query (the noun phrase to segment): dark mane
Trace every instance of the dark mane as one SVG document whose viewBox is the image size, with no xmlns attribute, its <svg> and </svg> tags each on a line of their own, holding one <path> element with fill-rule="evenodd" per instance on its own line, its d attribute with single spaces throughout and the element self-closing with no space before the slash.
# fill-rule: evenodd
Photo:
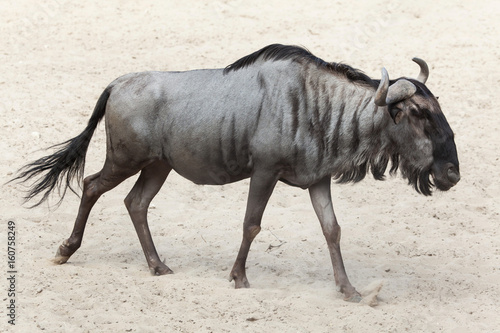
<svg viewBox="0 0 500 333">
<path fill-rule="evenodd" d="M 329 63 L 315 56 L 306 49 L 302 47 L 290 45 L 272 44 L 257 51 L 238 60 L 224 69 L 224 74 L 247 67 L 255 63 L 258 59 L 262 59 L 265 61 L 276 61 L 289 59 L 293 61 L 305 61 L 316 64 L 317 66 L 342 75 L 352 82 L 363 83 L 373 86 L 378 86 L 378 84 L 363 72 L 345 64 L 333 62 Z"/>
</svg>

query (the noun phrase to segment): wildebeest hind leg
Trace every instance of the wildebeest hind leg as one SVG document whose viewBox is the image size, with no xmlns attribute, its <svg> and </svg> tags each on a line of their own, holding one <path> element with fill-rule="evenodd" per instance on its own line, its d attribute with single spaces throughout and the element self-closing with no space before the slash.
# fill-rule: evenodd
<svg viewBox="0 0 500 333">
<path fill-rule="evenodd" d="M 83 188 L 82 195 L 78 212 L 75 222 L 73 230 L 69 238 L 60 245 L 53 260 L 54 263 L 61 264 L 66 263 L 70 257 L 81 245 L 85 228 L 91 209 L 102 194 L 112 189 L 124 180 L 137 172 L 138 170 L 125 169 L 113 170 L 109 162 L 106 161 L 101 171 L 85 178 L 83 182 Z"/>
<path fill-rule="evenodd" d="M 341 232 L 334 213 L 331 197 L 330 187 L 331 181 L 331 177 L 327 177 L 309 188 L 311 200 L 315 211 L 320 221 L 324 235 L 328 245 L 334 272 L 335 281 L 340 290 L 344 295 L 346 301 L 357 302 L 361 301 L 361 296 L 350 283 L 347 276 L 343 262 L 340 249 L 340 240 Z"/>
<path fill-rule="evenodd" d="M 162 186 L 172 168 L 165 161 L 157 161 L 142 169 L 140 176 L 132 189 L 125 199 L 125 203 L 137 233 L 151 273 L 155 275 L 160 275 L 174 273 L 160 259 L 155 248 L 148 225 L 147 218 L 147 213 L 150 203 Z"/>
<path fill-rule="evenodd" d="M 277 182 L 277 177 L 273 174 L 265 172 L 255 172 L 252 176 L 250 182 L 250 186 L 243 228 L 243 239 L 235 262 L 230 275 L 230 281 L 235 280 L 235 288 L 249 288 L 250 286 L 246 276 L 245 265 L 251 243 L 256 236 L 260 231 L 260 226 L 263 213 L 268 201 Z"/>
</svg>

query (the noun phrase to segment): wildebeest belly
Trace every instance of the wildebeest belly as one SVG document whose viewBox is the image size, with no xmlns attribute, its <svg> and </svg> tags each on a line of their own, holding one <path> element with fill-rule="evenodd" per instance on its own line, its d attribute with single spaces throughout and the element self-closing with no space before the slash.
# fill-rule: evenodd
<svg viewBox="0 0 500 333">
<path fill-rule="evenodd" d="M 175 137 L 172 144 L 165 144 L 165 150 L 164 157 L 177 173 L 197 184 L 218 185 L 229 183 L 244 179 L 249 177 L 251 172 L 252 166 L 251 159 L 244 147 L 236 147 L 230 143 L 225 142 L 217 143 L 210 139 L 188 140 L 183 140 Z"/>
<path fill-rule="evenodd" d="M 216 110 L 212 111 L 184 113 L 172 112 L 165 120 L 162 130 L 162 142 L 163 158 L 181 175 L 197 184 L 203 184 L 220 185 L 240 180 L 249 177 L 252 169 L 252 162 L 249 150 L 249 143 L 252 126 L 247 120 L 234 113 Z"/>
</svg>

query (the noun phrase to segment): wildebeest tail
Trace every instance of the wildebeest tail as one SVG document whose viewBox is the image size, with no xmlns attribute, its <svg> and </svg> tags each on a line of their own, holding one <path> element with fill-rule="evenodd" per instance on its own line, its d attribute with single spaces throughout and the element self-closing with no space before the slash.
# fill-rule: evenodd
<svg viewBox="0 0 500 333">
<path fill-rule="evenodd" d="M 11 181 L 27 182 L 36 179 L 31 185 L 24 199 L 28 201 L 39 195 L 42 195 L 41 199 L 31 207 L 37 206 L 44 202 L 56 187 L 59 191 L 60 199 L 59 204 L 64 197 L 68 188 L 76 194 L 75 190 L 70 186 L 75 177 L 80 185 L 83 178 L 86 153 L 92 136 L 100 120 L 104 117 L 107 101 L 110 95 L 110 90 L 108 87 L 101 95 L 98 100 L 87 126 L 81 134 L 69 140 L 49 148 L 59 148 L 54 154 L 43 157 L 21 168 L 17 177 Z"/>
</svg>

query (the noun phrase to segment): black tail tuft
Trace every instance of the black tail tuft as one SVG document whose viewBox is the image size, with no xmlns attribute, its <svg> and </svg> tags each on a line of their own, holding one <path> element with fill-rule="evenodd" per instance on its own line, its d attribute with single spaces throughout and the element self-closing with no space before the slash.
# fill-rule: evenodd
<svg viewBox="0 0 500 333">
<path fill-rule="evenodd" d="M 107 101 L 110 95 L 110 90 L 108 87 L 101 95 L 97 102 L 96 106 L 87 126 L 83 132 L 77 136 L 63 143 L 50 147 L 51 148 L 59 148 L 54 154 L 43 157 L 23 167 L 19 172 L 18 176 L 10 181 L 15 181 L 26 182 L 38 177 L 41 177 L 32 183 L 28 192 L 24 198 L 28 201 L 39 195 L 42 195 L 41 199 L 31 207 L 35 207 L 44 202 L 55 188 L 58 188 L 61 202 L 65 195 L 68 188 L 76 195 L 76 191 L 71 186 L 72 181 L 76 178 L 81 185 L 83 177 L 86 153 L 92 136 L 100 120 L 104 117 Z"/>
</svg>

